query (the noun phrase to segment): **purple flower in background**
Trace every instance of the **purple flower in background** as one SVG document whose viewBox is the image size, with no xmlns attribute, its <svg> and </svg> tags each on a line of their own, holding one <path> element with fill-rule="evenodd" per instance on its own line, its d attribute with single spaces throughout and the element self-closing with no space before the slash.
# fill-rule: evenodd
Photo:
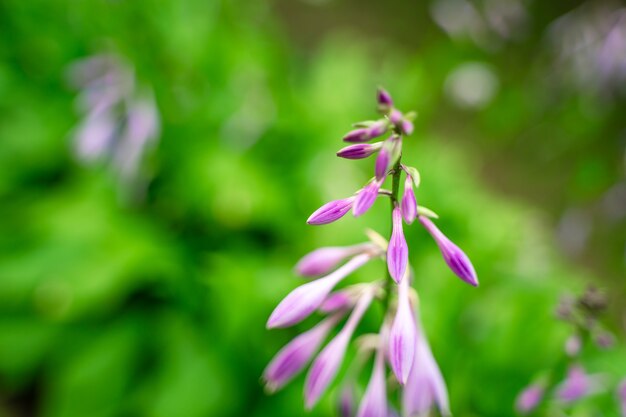
<svg viewBox="0 0 626 417">
<path fill-rule="evenodd" d="M 344 265 L 326 277 L 301 285 L 295 289 L 285 297 L 273 311 L 267 323 L 267 328 L 283 327 L 287 327 L 297 323 L 305 319 L 320 306 L 333 288 L 346 276 L 366 263 L 371 257 L 366 254 L 362 254 L 353 258 Z"/>
<path fill-rule="evenodd" d="M 95 161 L 104 161 L 115 171 L 124 185 L 143 185 L 145 175 L 141 170 L 142 163 L 148 150 L 156 145 L 160 132 L 160 117 L 154 98 L 150 90 L 146 88 L 139 90 L 134 79 L 133 70 L 118 57 L 104 54 L 84 59 L 73 64 L 69 70 L 70 81 L 80 92 L 78 99 L 78 107 L 84 118 L 74 132 L 74 150 L 78 160 L 88 165 Z"/>
<path fill-rule="evenodd" d="M 320 353 L 315 360 L 309 371 L 305 384 L 305 402 L 308 409 L 312 408 L 317 402 L 334 378 L 342 361 L 349 341 L 363 315 L 369 306 L 373 298 L 373 291 L 366 291 L 358 302 L 344 327 L 337 335 Z"/>
<path fill-rule="evenodd" d="M 417 203 L 414 191 L 413 190 L 413 181 L 411 177 L 407 175 L 404 186 L 404 191 L 401 203 L 401 208 L 403 217 L 406 223 L 411 225 L 417 216 Z"/>
<path fill-rule="evenodd" d="M 321 225 L 333 222 L 344 216 L 352 207 L 356 197 L 352 196 L 341 200 L 335 200 L 325 204 L 314 212 L 308 219 L 307 223 L 311 225 Z"/>
<path fill-rule="evenodd" d="M 398 381 L 402 384 L 406 384 L 414 360 L 415 346 L 417 339 L 417 331 L 412 309 L 409 298 L 409 278 L 400 281 L 398 297 L 398 305 L 396 313 L 391 329 L 389 339 L 389 361 Z"/>
<path fill-rule="evenodd" d="M 402 215 L 399 207 L 395 207 L 392 214 L 393 228 L 392 234 L 387 252 L 387 263 L 389 273 L 396 283 L 400 283 L 406 271 L 408 262 L 408 247 L 404 235 L 402 227 Z"/>
<path fill-rule="evenodd" d="M 419 216 L 419 220 L 435 240 L 443 256 L 446 263 L 455 274 L 464 281 L 473 286 L 478 286 L 478 279 L 474 267 L 469 259 L 462 250 L 447 238 L 434 224 L 430 219 L 424 216 Z"/>
<path fill-rule="evenodd" d="M 377 152 L 382 148 L 383 142 L 377 142 L 370 144 L 366 143 L 351 145 L 343 148 L 337 152 L 337 156 L 348 159 L 361 159 L 366 158 L 373 154 Z"/>
<path fill-rule="evenodd" d="M 418 332 L 414 362 L 402 395 L 403 413 L 407 416 L 413 416 L 426 415 L 436 404 L 441 415 L 446 416 L 450 415 L 449 403 L 447 389 L 445 382 L 437 364 L 433 356 L 420 324 L 416 317 Z"/>
<path fill-rule="evenodd" d="M 386 384 L 384 360 L 384 354 L 380 348 L 376 355 L 374 363 L 374 368 L 367 388 L 358 410 L 357 417 L 387 417 L 387 403 Z"/>
<path fill-rule="evenodd" d="M 338 322 L 342 314 L 337 314 L 329 317 L 308 331 L 299 335 L 281 349 L 267 366 L 263 375 L 268 391 L 273 392 L 281 388 L 300 372 L 309 362 L 327 336 L 329 332 Z"/>
<path fill-rule="evenodd" d="M 368 243 L 344 247 L 327 247 L 319 248 L 301 258 L 295 267 L 297 274 L 304 276 L 315 276 L 322 275 L 329 272 L 334 268 L 342 261 L 348 257 L 356 255 L 373 249 L 373 245 Z"/>
<path fill-rule="evenodd" d="M 378 181 L 372 181 L 364 187 L 359 193 L 356 197 L 356 199 L 352 208 L 353 210 L 353 215 L 356 217 L 360 216 L 367 212 L 375 202 L 379 192 L 382 182 Z"/>
<path fill-rule="evenodd" d="M 527 414 L 533 411 L 539 404 L 543 398 L 545 391 L 544 385 L 539 383 L 535 383 L 527 387 L 518 395 L 515 406 L 517 411 L 522 414 Z"/>
<path fill-rule="evenodd" d="M 580 365 L 574 365 L 569 368 L 566 379 L 558 386 L 556 394 L 557 398 L 566 403 L 570 403 L 589 395 L 597 390 L 597 384 L 594 378 L 590 377 Z"/>
</svg>

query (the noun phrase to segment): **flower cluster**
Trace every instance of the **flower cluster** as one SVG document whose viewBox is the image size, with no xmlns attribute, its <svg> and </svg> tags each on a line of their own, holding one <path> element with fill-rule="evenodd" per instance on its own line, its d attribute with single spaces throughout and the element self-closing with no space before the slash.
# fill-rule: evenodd
<svg viewBox="0 0 626 417">
<path fill-rule="evenodd" d="M 73 64 L 69 72 L 70 81 L 75 88 L 79 89 L 78 107 L 83 119 L 74 132 L 74 151 L 79 161 L 89 164 L 99 161 L 106 161 L 119 176 L 121 181 L 127 185 L 138 180 L 141 163 L 148 148 L 156 143 L 160 130 L 159 114 L 151 91 L 145 88 L 138 89 L 133 71 L 117 57 L 113 55 L 102 54 L 86 58 Z"/>
<path fill-rule="evenodd" d="M 605 329 L 600 322 L 600 315 L 607 307 L 607 299 L 605 294 L 593 287 L 589 287 L 584 294 L 577 298 L 571 297 L 563 297 L 556 310 L 557 318 L 570 324 L 573 330 L 571 334 L 564 342 L 564 356 L 568 364 L 565 379 L 551 387 L 552 374 L 545 372 L 519 394 L 516 401 L 515 407 L 520 414 L 528 414 L 537 410 L 547 396 L 548 391 L 552 388 L 552 397 L 554 401 L 549 405 L 553 408 L 558 409 L 574 406 L 579 400 L 606 391 L 606 376 L 598 374 L 589 374 L 579 359 L 587 341 L 592 341 L 595 346 L 601 349 L 609 349 L 615 342 L 613 334 Z M 626 417 L 626 391 L 624 382 L 618 389 L 618 401 L 625 410 L 623 414 Z"/>
<path fill-rule="evenodd" d="M 449 415 L 448 395 L 445 382 L 429 346 L 418 312 L 417 293 L 411 286 L 413 275 L 409 262 L 409 252 L 402 225 L 410 225 L 417 219 L 436 242 L 448 266 L 461 279 L 473 286 L 478 285 L 476 272 L 465 253 L 444 235 L 431 219 L 438 217 L 430 210 L 417 204 L 415 190 L 421 184 L 418 170 L 400 162 L 404 137 L 412 133 L 414 113 L 404 114 L 395 108 L 391 96 L 380 88 L 377 97 L 380 119 L 358 123 L 342 139 L 352 144 L 338 151 L 337 156 L 348 159 L 360 159 L 376 155 L 373 178 L 354 195 L 327 203 L 314 212 L 306 222 L 312 225 L 321 225 L 336 221 L 351 211 L 356 218 L 366 213 L 379 197 L 391 199 L 391 233 L 388 240 L 373 231 L 369 232 L 370 241 L 353 246 L 320 248 L 303 257 L 295 267 L 300 275 L 314 279 L 296 288 L 283 299 L 271 314 L 267 323 L 267 328 L 280 328 L 295 325 L 316 312 L 327 316 L 310 330 L 299 335 L 279 351 L 262 374 L 268 390 L 273 392 L 281 388 L 312 363 L 306 378 L 304 392 L 306 408 L 313 408 L 338 374 L 349 344 L 364 314 L 374 300 L 380 299 L 386 311 L 378 335 L 361 336 L 356 358 L 342 385 L 339 410 L 342 416 L 381 417 L 397 415 L 395 405 L 388 400 L 386 392 L 400 384 L 402 392 L 400 406 L 404 416 L 423 415 L 436 406 L 442 415 Z M 375 259 L 386 260 L 387 280 L 356 284 L 335 290 L 342 280 L 361 266 Z M 368 385 L 358 407 L 353 403 L 358 371 L 371 353 L 374 357 L 373 369 Z M 331 332 L 347 316 L 343 328 L 318 352 Z M 397 383 L 388 387 L 387 368 L 392 371 Z M 387 178 L 391 178 L 391 191 L 382 188 Z M 405 178 L 402 197 L 398 195 L 403 174 Z M 388 135 L 384 140 L 372 143 L 371 140 Z"/>
</svg>

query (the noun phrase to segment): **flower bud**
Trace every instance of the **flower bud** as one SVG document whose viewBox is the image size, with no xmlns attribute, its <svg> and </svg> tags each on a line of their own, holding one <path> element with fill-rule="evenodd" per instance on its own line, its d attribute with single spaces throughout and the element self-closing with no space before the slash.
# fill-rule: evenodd
<svg viewBox="0 0 626 417">
<path fill-rule="evenodd" d="M 391 123 L 397 126 L 402 122 L 403 118 L 403 114 L 398 110 L 394 109 L 390 112 L 389 117 L 389 121 L 390 119 Z"/>
<path fill-rule="evenodd" d="M 281 349 L 267 366 L 263 374 L 263 378 L 266 384 L 266 388 L 271 392 L 275 392 L 281 388 L 300 372 L 309 362 L 334 325 L 336 325 L 341 315 L 341 314 L 330 317 L 321 322 L 310 330 L 299 335 Z"/>
<path fill-rule="evenodd" d="M 414 191 L 413 190 L 413 181 L 411 177 L 407 175 L 404 186 L 404 191 L 401 203 L 402 214 L 404 219 L 407 224 L 412 224 L 417 216 L 417 204 Z"/>
<path fill-rule="evenodd" d="M 347 133 L 342 139 L 346 142 L 351 142 L 355 143 L 366 142 L 374 138 L 378 137 L 382 135 L 387 131 L 388 125 L 386 120 L 379 120 L 367 127 L 355 129 Z"/>
<path fill-rule="evenodd" d="M 385 141 L 376 160 L 375 169 L 375 173 L 377 181 L 382 181 L 386 176 L 388 171 L 394 166 L 401 154 L 402 146 L 402 142 L 399 136 L 394 135 Z"/>
<path fill-rule="evenodd" d="M 378 192 L 382 184 L 382 181 L 372 181 L 362 188 L 358 195 L 357 195 L 352 208 L 353 214 L 356 217 L 360 216 L 369 210 L 369 209 L 374 203 L 378 195 Z"/>
<path fill-rule="evenodd" d="M 345 199 L 335 200 L 325 204 L 314 212 L 307 220 L 307 223 L 311 225 L 321 225 L 331 223 L 344 216 L 352 207 L 356 197 L 352 196 Z"/>
<path fill-rule="evenodd" d="M 379 88 L 377 92 L 377 96 L 378 108 L 379 112 L 383 113 L 387 113 L 393 106 L 393 101 L 391 96 L 385 89 Z"/>
<path fill-rule="evenodd" d="M 358 302 L 345 325 L 342 329 L 326 346 L 316 358 L 307 375 L 304 392 L 306 407 L 310 409 L 315 405 L 328 386 L 334 379 L 343 360 L 348 343 L 357 325 L 373 299 L 373 291 L 367 291 Z"/>
<path fill-rule="evenodd" d="M 446 263 L 455 274 L 464 281 L 473 286 L 478 286 L 478 279 L 474 268 L 471 262 L 465 253 L 445 236 L 434 224 L 429 218 L 423 216 L 419 216 L 419 220 L 435 240 L 443 256 Z"/>
<path fill-rule="evenodd" d="M 305 319 L 322 304 L 332 289 L 344 278 L 349 274 L 366 263 L 371 257 L 367 254 L 361 254 L 353 258 L 344 265 L 332 273 L 325 277 L 299 286 L 286 296 L 273 311 L 267 323 L 267 328 L 287 327 L 297 323 Z"/>
<path fill-rule="evenodd" d="M 337 156 L 347 159 L 362 159 L 368 157 L 373 154 L 377 152 L 381 149 L 383 142 L 375 142 L 377 143 L 370 144 L 364 143 L 352 145 L 343 148 L 337 152 Z"/>
<path fill-rule="evenodd" d="M 322 275 L 329 272 L 347 257 L 352 256 L 365 251 L 373 246 L 368 243 L 345 247 L 327 247 L 319 248 L 309 253 L 299 260 L 295 268 L 296 272 L 302 276 L 315 276 Z"/>
<path fill-rule="evenodd" d="M 398 293 L 398 305 L 396 313 L 391 329 L 389 339 L 389 361 L 398 381 L 403 385 L 406 384 L 414 359 L 415 347 L 417 336 L 416 324 L 414 320 L 412 310 L 409 299 L 409 280 L 408 277 L 400 282 Z"/>
<path fill-rule="evenodd" d="M 413 124 L 410 120 L 404 119 L 403 119 L 401 123 L 401 129 L 405 135 L 411 135 L 414 129 L 414 125 Z"/>
<path fill-rule="evenodd" d="M 545 387 L 539 383 L 535 383 L 525 388 L 518 396 L 516 400 L 515 407 L 517 411 L 521 414 L 527 414 L 531 412 L 538 406 L 542 399 L 544 395 L 545 391 Z"/>
<path fill-rule="evenodd" d="M 395 207 L 392 213 L 392 219 L 393 225 L 392 232 L 387 253 L 387 261 L 389 273 L 396 283 L 399 283 L 402 279 L 407 268 L 408 260 L 408 247 L 402 229 L 402 215 L 399 207 Z"/>
<path fill-rule="evenodd" d="M 369 382 L 357 413 L 357 417 L 387 417 L 387 404 L 386 383 L 384 361 L 384 355 L 381 349 L 379 349 L 374 360 L 374 368 Z"/>
</svg>

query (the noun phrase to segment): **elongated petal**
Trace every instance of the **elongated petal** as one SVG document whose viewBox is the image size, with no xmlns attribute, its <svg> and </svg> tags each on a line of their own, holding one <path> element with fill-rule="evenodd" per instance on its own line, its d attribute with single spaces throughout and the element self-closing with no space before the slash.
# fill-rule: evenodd
<svg viewBox="0 0 626 417">
<path fill-rule="evenodd" d="M 360 216 L 367 212 L 376 200 L 382 182 L 372 181 L 363 188 L 356 197 L 352 208 L 353 214 L 356 217 Z"/>
<path fill-rule="evenodd" d="M 531 412 L 538 406 L 542 399 L 544 395 L 545 391 L 545 387 L 541 384 L 535 383 L 525 388 L 518 396 L 516 400 L 515 406 L 517 411 L 521 414 L 527 414 Z"/>
<path fill-rule="evenodd" d="M 419 416 L 425 414 L 436 404 L 441 415 L 446 416 L 450 416 L 450 411 L 447 390 L 444 379 L 434 358 L 431 350 L 418 318 L 414 316 L 418 331 L 414 362 L 402 396 L 403 414 L 406 416 Z"/>
<path fill-rule="evenodd" d="M 358 302 L 344 327 L 326 347 L 322 350 L 313 363 L 309 371 L 305 384 L 305 399 L 306 407 L 310 409 L 314 406 L 325 391 L 336 375 L 343 359 L 347 345 L 358 323 L 369 306 L 373 298 L 373 291 L 367 291 Z"/>
<path fill-rule="evenodd" d="M 358 245 L 343 247 L 325 247 L 314 250 L 300 259 L 295 268 L 298 274 L 304 276 L 315 276 L 322 275 L 329 272 L 334 268 L 342 261 L 348 257 L 352 256 L 367 250 L 370 245 Z"/>
<path fill-rule="evenodd" d="M 382 146 L 382 142 L 376 142 L 378 143 L 368 144 L 367 143 L 351 145 L 343 148 L 337 152 L 337 156 L 348 159 L 362 159 L 368 157 L 373 154 L 379 151 Z"/>
<path fill-rule="evenodd" d="M 402 214 L 404 219 L 407 224 L 412 224 L 415 219 L 417 215 L 417 204 L 414 191 L 413 190 L 413 181 L 411 177 L 407 175 L 405 182 L 403 195 L 401 203 Z"/>
<path fill-rule="evenodd" d="M 321 305 L 335 285 L 349 274 L 367 262 L 371 257 L 367 254 L 362 254 L 354 257 L 344 265 L 326 277 L 304 284 L 296 288 L 282 300 L 272 313 L 267 323 L 267 328 L 287 327 L 299 322 L 306 318 Z"/>
<path fill-rule="evenodd" d="M 390 333 L 389 342 L 389 360 L 392 368 L 398 380 L 402 385 L 406 384 L 414 359 L 417 336 L 417 331 L 409 298 L 409 279 L 403 279 L 399 285 L 398 306 L 397 310 Z"/>
<path fill-rule="evenodd" d="M 273 392 L 281 388 L 300 372 L 309 362 L 334 325 L 337 323 L 341 315 L 339 314 L 330 317 L 321 322 L 310 330 L 299 335 L 281 349 L 275 356 L 265 369 L 263 376 L 268 390 Z"/>
<path fill-rule="evenodd" d="M 356 197 L 352 196 L 344 199 L 336 200 L 327 203 L 318 209 L 308 218 L 307 223 L 311 225 L 318 225 L 327 224 L 335 221 L 344 216 L 351 209 Z"/>
<path fill-rule="evenodd" d="M 443 256 L 445 261 L 451 270 L 460 278 L 464 281 L 473 286 L 478 286 L 478 279 L 474 268 L 471 262 L 465 253 L 445 236 L 434 224 L 429 218 L 423 216 L 419 216 L 419 220 L 435 240 Z"/>
<path fill-rule="evenodd" d="M 379 350 L 376 355 L 373 372 L 357 413 L 357 417 L 387 417 L 387 405 L 386 382 L 384 364 L 384 355 L 380 349 Z"/>
<path fill-rule="evenodd" d="M 384 142 L 377 158 L 375 166 L 375 173 L 377 181 L 383 181 L 389 171 L 396 163 L 401 154 L 402 148 L 402 142 L 401 137 L 397 135 L 393 135 Z"/>
<path fill-rule="evenodd" d="M 389 273 L 396 283 L 399 283 L 402 279 L 406 270 L 408 262 L 408 247 L 403 233 L 402 224 L 402 217 L 400 207 L 395 207 L 392 214 L 393 226 L 392 235 L 389 242 L 389 246 L 387 252 L 387 261 Z"/>
</svg>

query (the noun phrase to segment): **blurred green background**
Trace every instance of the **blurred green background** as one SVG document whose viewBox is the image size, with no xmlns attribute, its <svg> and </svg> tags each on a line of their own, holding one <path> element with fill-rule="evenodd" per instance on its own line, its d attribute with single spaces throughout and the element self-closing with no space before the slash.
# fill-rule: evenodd
<svg viewBox="0 0 626 417">
<path fill-rule="evenodd" d="M 266 396 L 259 379 L 266 363 L 284 343 L 315 321 L 310 320 L 292 329 L 265 331 L 265 321 L 276 303 L 301 281 L 291 272 L 296 260 L 315 247 L 359 243 L 367 226 L 386 234 L 389 227 L 388 205 L 378 203 L 367 215 L 322 227 L 306 226 L 306 217 L 324 202 L 349 195 L 371 177 L 372 161 L 343 161 L 334 156 L 352 122 L 374 117 L 375 87 L 385 85 L 402 110 L 417 110 L 416 132 L 406 141 L 404 160 L 420 169 L 423 177 L 417 201 L 439 212 L 441 229 L 471 256 L 482 283 L 477 290 L 463 284 L 448 271 L 430 237 L 417 225 L 405 228 L 422 303 L 424 325 L 449 387 L 453 412 L 458 416 L 510 416 L 517 392 L 539 373 L 560 363 L 568 326 L 555 320 L 552 312 L 561 294 L 577 294 L 590 282 L 608 290 L 612 307 L 606 321 L 619 340 L 613 351 L 584 353 L 588 370 L 607 374 L 607 393 L 580 404 L 570 415 L 617 415 L 612 386 L 626 371 L 623 337 L 626 324 L 626 123 L 626 13 L 621 2 L 490 0 L 375 1 L 371 0 L 248 1 L 208 0 L 104 0 L 82 1 L 2 0 L 0 12 L 0 416 L 93 417 L 122 416 L 333 416 L 335 405 L 333 392 L 309 415 L 302 409 L 302 376 L 276 395 Z M 130 198 L 106 163 L 87 167 L 74 159 L 70 134 L 80 120 L 75 104 L 77 91 L 68 85 L 67 68 L 76 60 L 104 52 L 116 54 L 133 66 L 138 83 L 152 88 L 161 119 L 160 141 L 146 156 L 142 167 L 148 184 L 143 198 Z M 377 279 L 386 269 L 381 262 L 360 270 L 350 281 Z M 376 331 L 380 318 L 380 308 L 372 308 L 358 332 Z"/>
</svg>

